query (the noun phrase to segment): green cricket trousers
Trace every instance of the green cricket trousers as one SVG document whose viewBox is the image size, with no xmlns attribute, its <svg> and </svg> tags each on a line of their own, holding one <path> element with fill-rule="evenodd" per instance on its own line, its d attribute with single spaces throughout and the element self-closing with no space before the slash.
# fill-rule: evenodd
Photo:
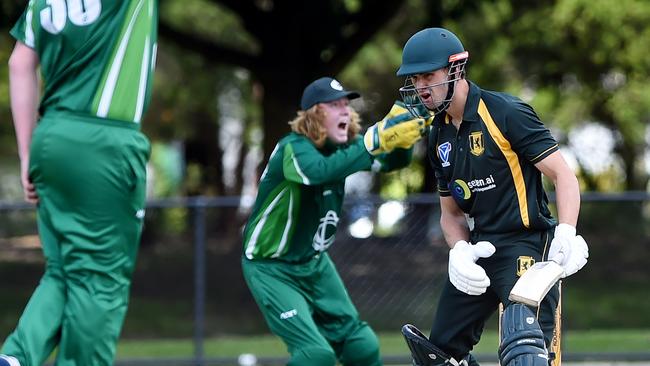
<svg viewBox="0 0 650 366">
<path fill-rule="evenodd" d="M 112 366 L 117 342 L 126 312 L 131 278 L 136 258 L 144 216 L 146 165 L 150 149 L 149 142 L 134 123 L 58 113 L 47 113 L 40 121 L 33 135 L 30 160 L 30 176 L 39 196 L 37 215 L 38 228 L 46 264 L 45 273 L 27 305 L 15 330 L 4 343 L 1 353 L 16 357 L 23 366 L 41 366 L 57 346 L 56 366 Z"/>
<path fill-rule="evenodd" d="M 244 276 L 249 287 L 272 332 L 283 339 L 291 356 L 288 366 L 334 366 L 338 359 L 344 366 L 377 366 L 381 364 L 378 341 L 375 334 L 368 324 L 360 320 L 357 312 L 328 254 L 323 253 L 304 263 L 295 264 L 274 260 L 249 260 L 242 256 L 242 264 Z"/>
</svg>

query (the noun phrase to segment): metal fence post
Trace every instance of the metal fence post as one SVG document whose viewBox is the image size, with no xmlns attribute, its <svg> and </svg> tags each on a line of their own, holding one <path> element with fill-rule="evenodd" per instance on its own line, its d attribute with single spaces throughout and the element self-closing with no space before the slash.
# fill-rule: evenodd
<svg viewBox="0 0 650 366">
<path fill-rule="evenodd" d="M 205 366 L 204 347 L 205 301 L 205 281 L 206 273 L 205 243 L 206 239 L 205 224 L 206 216 L 205 212 L 206 206 L 205 202 L 199 197 L 192 206 L 194 215 L 194 259 L 195 263 L 194 270 L 194 283 L 195 287 L 194 306 L 194 357 L 196 366 Z"/>
</svg>

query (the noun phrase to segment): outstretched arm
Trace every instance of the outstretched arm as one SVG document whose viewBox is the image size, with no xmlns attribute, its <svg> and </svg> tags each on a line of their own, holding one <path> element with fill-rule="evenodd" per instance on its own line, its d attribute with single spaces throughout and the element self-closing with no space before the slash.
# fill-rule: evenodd
<svg viewBox="0 0 650 366">
<path fill-rule="evenodd" d="M 35 51 L 19 41 L 16 45 L 9 59 L 9 71 L 11 106 L 21 166 L 21 180 L 26 201 L 37 204 L 38 198 L 35 189 L 29 178 L 29 156 L 32 134 L 36 124 L 39 93 L 37 68 L 39 64 L 38 56 Z"/>
</svg>

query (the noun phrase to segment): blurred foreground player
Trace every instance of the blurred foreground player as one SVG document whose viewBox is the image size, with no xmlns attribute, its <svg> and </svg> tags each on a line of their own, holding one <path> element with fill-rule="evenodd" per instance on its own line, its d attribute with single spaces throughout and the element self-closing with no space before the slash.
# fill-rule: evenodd
<svg viewBox="0 0 650 366">
<path fill-rule="evenodd" d="M 26 201 L 37 204 L 38 227 L 46 265 L 45 273 L 25 309 L 15 330 L 3 344 L 0 366 L 41 366 L 57 347 L 56 366 L 112 365 L 116 346 L 127 308 L 131 278 L 138 249 L 145 208 L 145 167 L 150 151 L 149 141 L 140 131 L 140 123 L 149 101 L 157 42 L 157 0 L 34 0 L 29 2 L 22 16 L 11 31 L 17 41 L 9 62 L 11 104 L 21 165 L 21 176 Z M 39 104 L 39 71 L 43 86 Z"/>
</svg>

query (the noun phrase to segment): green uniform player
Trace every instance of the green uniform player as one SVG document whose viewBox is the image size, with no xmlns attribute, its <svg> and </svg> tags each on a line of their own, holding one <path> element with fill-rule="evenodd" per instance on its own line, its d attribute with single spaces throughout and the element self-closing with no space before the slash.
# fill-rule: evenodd
<svg viewBox="0 0 650 366">
<path fill-rule="evenodd" d="M 436 175 L 441 205 L 441 224 L 445 238 L 451 248 L 449 258 L 449 278 L 441 293 L 429 341 L 446 355 L 458 361 L 475 362 L 469 353 L 478 342 L 486 320 L 496 311 L 500 302 L 505 305 L 507 319 L 511 320 L 517 329 L 532 326 L 530 332 L 507 333 L 513 347 L 498 352 L 503 366 L 548 364 L 549 356 L 547 350 L 553 334 L 555 309 L 558 301 L 557 287 L 551 290 L 538 309 L 510 308 L 509 293 L 519 276 L 536 261 L 551 259 L 562 265 L 566 276 L 576 272 L 587 262 L 587 244 L 574 233 L 580 206 L 580 194 L 577 179 L 560 154 L 557 143 L 529 105 L 508 94 L 484 90 L 465 79 L 465 65 L 468 59 L 468 53 L 454 34 L 442 28 L 429 28 L 416 33 L 405 45 L 398 75 L 407 77 L 407 83 L 399 91 L 412 114 L 426 116 L 435 115 L 429 138 L 429 156 Z M 541 179 L 543 173 L 555 184 L 558 201 L 559 224 L 551 215 Z M 518 315 L 538 310 L 537 322 L 525 323 L 536 316 L 524 320 Z M 516 357 L 506 357 L 510 349 L 515 349 Z M 438 364 L 416 359 L 416 364 Z M 539 338 L 528 339 L 531 333 Z"/>
<path fill-rule="evenodd" d="M 334 79 L 326 77 L 317 80 L 306 87 L 298 115 L 290 124 L 293 131 L 279 141 L 271 156 L 261 179 L 257 199 L 245 229 L 242 262 L 244 277 L 272 332 L 281 337 L 286 344 L 291 357 L 288 364 L 294 366 L 334 366 L 338 360 L 344 365 L 372 366 L 381 364 L 377 338 L 371 328 L 361 320 L 327 252 L 333 243 L 340 218 L 344 194 L 345 177 L 355 172 L 373 169 L 386 171 L 404 167 L 410 162 L 412 145 L 420 138 L 423 121 L 416 120 L 402 107 L 395 105 L 387 117 L 369 129 L 363 138 L 357 135 L 359 128 L 358 118 L 348 101 L 359 96 L 356 92 L 347 91 Z"/>
<path fill-rule="evenodd" d="M 140 132 L 140 124 L 150 97 L 157 42 L 157 0 L 32 0 L 11 32 L 17 41 L 9 62 L 11 102 L 21 164 L 21 176 L 26 200 L 37 204 L 37 222 L 46 265 L 45 273 L 25 309 L 14 332 L 4 341 L 0 365 L 41 365 L 57 347 L 56 365 L 112 365 L 116 346 L 127 308 L 130 285 L 144 217 L 146 166 L 150 148 L 148 139 Z M 43 92 L 39 103 L 39 69 Z"/>
</svg>

